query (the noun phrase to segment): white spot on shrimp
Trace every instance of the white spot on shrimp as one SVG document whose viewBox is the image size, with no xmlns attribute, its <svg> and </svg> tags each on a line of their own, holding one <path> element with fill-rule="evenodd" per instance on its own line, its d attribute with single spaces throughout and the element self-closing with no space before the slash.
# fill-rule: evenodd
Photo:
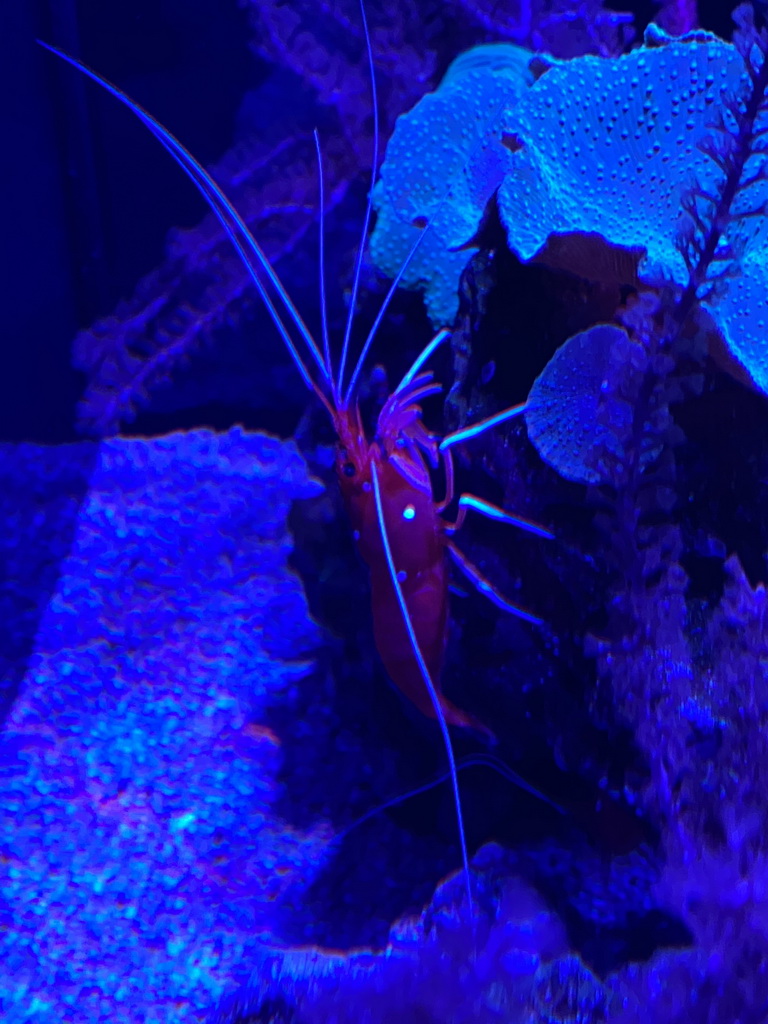
<svg viewBox="0 0 768 1024">
<path fill-rule="evenodd" d="M 412 520 L 415 518 L 416 512 L 415 508 L 411 503 L 403 509 L 402 513 L 402 517 L 406 520 Z"/>
<path fill-rule="evenodd" d="M 401 583 L 405 582 L 407 579 L 407 572 L 403 570 L 399 570 L 396 574 L 398 582 Z"/>
</svg>

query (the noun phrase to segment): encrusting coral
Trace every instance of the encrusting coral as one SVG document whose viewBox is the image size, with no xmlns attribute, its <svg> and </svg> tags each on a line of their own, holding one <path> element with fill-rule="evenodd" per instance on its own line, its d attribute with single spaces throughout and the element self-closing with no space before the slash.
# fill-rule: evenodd
<svg viewBox="0 0 768 1024">
<path fill-rule="evenodd" d="M 0 898 L 0 1004 L 4 1021 L 97 1020 L 115 1012 L 131 1020 L 160 1020 L 215 1000 L 244 953 L 272 919 L 272 907 L 295 881 L 304 886 L 322 862 L 327 837 L 321 826 L 304 831 L 287 827 L 276 810 L 282 746 L 264 718 L 269 705 L 290 703 L 310 669 L 318 637 L 297 578 L 286 565 L 291 543 L 285 519 L 291 500 L 320 490 L 293 444 L 235 429 L 223 436 L 203 431 L 155 439 L 88 442 L 54 449 L 59 469 L 47 482 L 57 496 L 63 473 L 88 481 L 59 578 L 41 617 L 20 692 L 0 735 Z M 4 445 L 0 450 L 4 477 L 38 475 L 41 494 L 52 449 Z M 55 522 L 43 524 L 56 550 Z"/>
</svg>

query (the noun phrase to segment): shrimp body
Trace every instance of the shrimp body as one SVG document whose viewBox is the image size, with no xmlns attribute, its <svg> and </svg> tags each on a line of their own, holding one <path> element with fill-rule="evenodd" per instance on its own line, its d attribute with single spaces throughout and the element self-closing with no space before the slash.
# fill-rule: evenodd
<svg viewBox="0 0 768 1024">
<path fill-rule="evenodd" d="M 369 568 L 374 632 L 377 649 L 391 680 L 422 714 L 435 719 L 438 713 L 424 679 L 388 566 L 382 535 L 386 532 L 399 584 L 421 655 L 438 695 L 440 709 L 448 724 L 476 729 L 490 735 L 490 731 L 481 722 L 452 703 L 441 693 L 441 679 L 447 641 L 448 574 L 445 525 L 434 497 L 430 470 L 439 464 L 438 440 L 424 428 L 417 399 L 440 390 L 429 373 L 417 376 L 411 385 L 391 395 L 378 418 L 376 437 L 369 444 L 363 430 L 358 409 L 337 411 L 334 417 L 338 438 L 336 466 L 340 489 L 346 505 L 359 552 Z M 376 507 L 371 478 L 372 463 L 376 468 L 382 500 L 383 530 Z"/>
</svg>

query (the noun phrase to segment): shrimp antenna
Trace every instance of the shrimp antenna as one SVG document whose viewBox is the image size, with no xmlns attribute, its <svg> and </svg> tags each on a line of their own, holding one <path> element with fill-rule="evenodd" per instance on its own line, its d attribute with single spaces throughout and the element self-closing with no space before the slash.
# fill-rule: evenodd
<svg viewBox="0 0 768 1024">
<path fill-rule="evenodd" d="M 318 131 L 316 127 L 313 132 L 316 150 L 318 173 L 319 201 L 319 289 L 321 313 L 321 324 L 326 378 L 329 382 L 333 391 L 334 405 L 337 398 L 336 389 L 332 369 L 327 314 L 326 280 L 325 269 L 325 210 L 324 181 L 321 146 Z"/>
<path fill-rule="evenodd" d="M 357 251 L 351 298 L 346 323 L 338 377 L 339 392 L 343 393 L 343 380 L 358 294 L 364 253 L 372 209 L 374 188 L 378 165 L 379 119 L 376 78 L 373 54 L 364 0 L 360 0 L 360 10 L 368 60 L 372 103 L 373 125 L 373 149 L 371 166 L 370 185 L 363 222 L 360 244 Z M 345 398 L 345 405 L 349 394 L 349 390 Z"/>
<path fill-rule="evenodd" d="M 455 806 L 463 870 L 467 894 L 470 917 L 474 918 L 471 878 L 458 780 L 458 775 L 455 758 L 446 720 L 440 702 L 438 694 L 421 651 L 400 582 L 396 570 L 386 527 L 376 464 L 372 458 L 370 465 L 373 489 L 380 534 L 390 576 L 409 638 L 421 675 L 429 693 L 441 732 L 447 756 Z"/>
<path fill-rule="evenodd" d="M 187 175 L 204 198 L 230 238 L 257 288 L 275 325 L 307 386 L 316 393 L 331 414 L 332 410 L 326 397 L 311 375 L 257 269 L 261 269 L 267 276 L 327 383 L 326 365 L 314 339 L 271 264 L 240 215 L 218 184 L 175 136 L 140 105 L 114 84 L 74 57 L 41 40 L 36 40 L 41 46 L 80 71 L 107 91 L 138 117 L 164 147 Z"/>
<path fill-rule="evenodd" d="M 361 242 L 357 252 L 355 272 L 350 306 L 348 313 L 338 379 L 339 392 L 343 394 L 343 405 L 348 405 L 363 364 L 375 336 L 392 298 L 423 237 L 424 231 L 420 234 L 395 278 L 392 282 L 357 359 L 347 390 L 343 392 L 343 378 L 357 297 L 364 252 L 373 204 L 373 195 L 378 164 L 379 118 L 375 69 L 369 29 L 365 11 L 364 0 L 360 0 L 360 8 L 369 66 L 374 126 L 373 151 L 370 186 L 366 205 Z"/>
<path fill-rule="evenodd" d="M 357 360 L 348 386 L 344 396 L 344 403 L 348 404 L 366 357 L 391 301 L 411 261 L 422 241 L 427 227 L 418 236 L 397 274 L 392 281 L 371 328 Z M 435 350 L 430 348 L 430 354 Z M 443 341 L 445 336 L 440 336 Z"/>
</svg>

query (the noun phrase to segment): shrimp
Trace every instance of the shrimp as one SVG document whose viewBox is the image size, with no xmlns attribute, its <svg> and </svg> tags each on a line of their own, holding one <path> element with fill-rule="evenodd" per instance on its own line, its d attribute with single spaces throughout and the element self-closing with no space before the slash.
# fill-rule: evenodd
<svg viewBox="0 0 768 1024">
<path fill-rule="evenodd" d="M 451 525 L 440 515 L 453 501 L 453 470 L 450 445 L 488 428 L 489 420 L 447 437 L 441 443 L 425 429 L 418 400 L 441 391 L 431 372 L 413 374 L 413 367 L 383 406 L 378 418 L 374 441 L 367 441 L 357 407 L 334 412 L 338 442 L 336 464 L 338 479 L 361 555 L 370 569 L 374 632 L 378 651 L 391 679 L 426 717 L 441 717 L 450 725 L 472 728 L 494 741 L 493 732 L 478 719 L 455 705 L 442 693 L 439 685 L 447 640 L 448 572 L 447 553 L 478 588 L 484 591 L 501 607 L 537 625 L 541 620 L 503 598 L 457 548 L 449 537 L 461 526 L 467 507 L 549 538 L 553 534 L 536 524 L 515 516 L 473 495 L 463 494 L 458 498 L 459 518 Z M 447 488 L 442 500 L 435 501 L 430 473 L 442 459 Z M 434 682 L 437 700 L 432 699 L 416 650 L 420 651 L 430 679 Z M 490 418 L 493 425 L 520 412 L 520 405 Z M 443 330 L 430 342 L 430 351 L 449 335 Z"/>
<path fill-rule="evenodd" d="M 348 379 L 344 382 L 350 337 L 372 207 L 369 194 L 356 261 L 349 311 L 338 367 L 334 368 L 325 312 L 323 249 L 323 180 L 319 137 L 315 131 L 320 183 L 320 283 L 323 333 L 322 346 L 316 342 L 255 238 L 219 185 L 174 135 L 123 91 L 85 65 L 48 44 L 41 44 L 105 89 L 137 116 L 190 178 L 224 228 L 253 281 L 304 382 L 326 408 L 337 435 L 336 472 L 360 554 L 369 567 L 375 642 L 390 678 L 419 711 L 439 722 L 449 764 L 468 902 L 472 909 L 472 893 L 457 771 L 448 725 L 472 729 L 493 740 L 492 731 L 474 716 L 458 707 L 443 694 L 440 685 L 448 631 L 448 555 L 474 584 L 500 607 L 536 624 L 541 620 L 503 598 L 451 540 L 470 509 L 545 537 L 553 536 L 548 530 L 467 493 L 455 498 L 451 447 L 519 414 L 525 408 L 519 405 L 439 440 L 423 423 L 420 401 L 443 390 L 424 364 L 451 333 L 443 328 L 429 343 L 380 410 L 373 439 L 366 435 L 356 395 L 361 370 L 384 314 L 418 243 L 393 281 Z M 374 118 L 374 140 L 378 139 L 378 117 L 373 59 L 364 6 L 360 6 L 370 70 Z M 441 469 L 446 492 L 437 500 L 432 477 Z M 375 140 L 370 184 L 372 191 L 379 159 Z M 452 524 L 442 516 L 454 503 L 459 510 Z"/>
</svg>

